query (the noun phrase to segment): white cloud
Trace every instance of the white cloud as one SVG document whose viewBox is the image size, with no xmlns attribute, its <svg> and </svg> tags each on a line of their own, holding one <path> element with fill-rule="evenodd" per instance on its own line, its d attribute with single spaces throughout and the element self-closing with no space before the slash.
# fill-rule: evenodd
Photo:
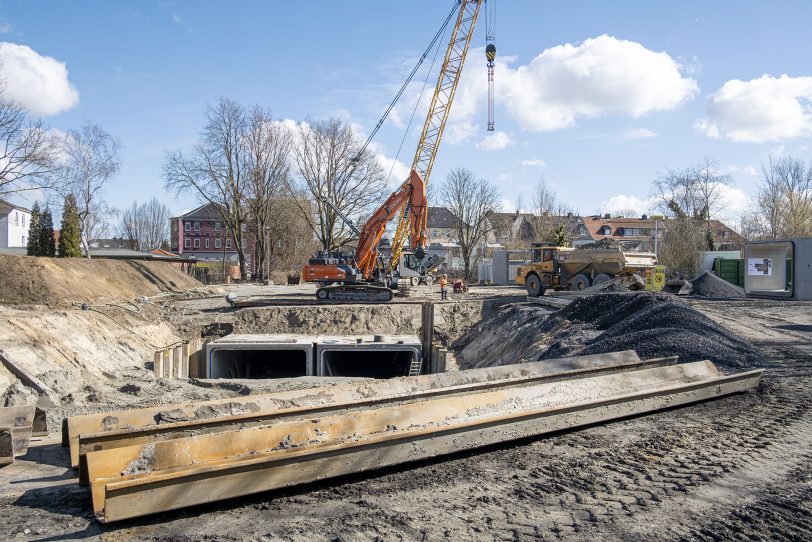
<svg viewBox="0 0 812 542">
<path fill-rule="evenodd" d="M 728 166 L 728 170 L 732 173 L 740 173 L 744 175 L 751 176 L 757 176 L 758 173 L 755 167 L 751 166 L 745 166 L 741 167 L 733 165 Z"/>
<path fill-rule="evenodd" d="M 503 131 L 496 131 L 486 137 L 478 143 L 476 144 L 476 148 L 481 150 L 490 151 L 502 150 L 513 144 L 511 136 Z"/>
<path fill-rule="evenodd" d="M 657 137 L 657 134 L 651 130 L 644 128 L 636 128 L 624 131 L 620 136 L 624 139 L 630 140 L 645 139 Z"/>
<path fill-rule="evenodd" d="M 727 81 L 719 90 L 709 96 L 707 100 L 707 116 L 695 123 L 696 130 L 711 138 L 725 138 L 737 142 L 761 143 L 808 136 L 812 134 L 812 77 L 791 77 L 784 75 L 777 78 L 769 75 L 764 75 L 759 78 L 745 81 L 735 79 Z"/>
<path fill-rule="evenodd" d="M 0 22 L 0 34 L 8 34 L 12 33 L 13 29 L 13 25 L 11 23 L 7 22 Z"/>
<path fill-rule="evenodd" d="M 520 164 L 523 167 L 537 167 L 541 168 L 546 166 L 546 161 L 539 159 L 528 159 L 526 160 L 522 160 Z"/>
<path fill-rule="evenodd" d="M 601 203 L 600 207 L 601 213 L 609 213 L 613 215 L 622 214 L 628 215 L 631 210 L 635 216 L 640 216 L 651 211 L 656 205 L 656 199 L 652 197 L 642 198 L 632 195 L 619 194 L 611 197 L 606 201 Z"/>
<path fill-rule="evenodd" d="M 719 213 L 722 218 L 729 220 L 735 220 L 744 211 L 750 206 L 751 200 L 742 189 L 731 186 L 722 185 L 719 207 Z"/>
<path fill-rule="evenodd" d="M 51 57 L 41 55 L 27 46 L 0 41 L 0 64 L 7 83 L 6 96 L 19 102 L 35 115 L 50 116 L 72 108 L 79 102 L 79 96 L 77 90 L 70 82 L 65 64 Z"/>
<path fill-rule="evenodd" d="M 698 88 L 695 80 L 681 73 L 682 66 L 665 52 L 654 52 L 635 42 L 602 35 L 577 45 L 569 44 L 560 45 L 544 50 L 529 63 L 514 68 L 504 59 L 497 63 L 495 71 L 495 100 L 524 130 L 537 132 L 568 128 L 582 118 L 592 118 L 612 114 L 623 114 L 638 118 L 652 112 L 674 109 L 697 94 Z M 451 123 L 464 122 L 485 114 L 484 106 L 487 95 L 487 82 L 484 73 L 484 56 L 474 49 L 470 55 L 451 114 Z"/>
</svg>

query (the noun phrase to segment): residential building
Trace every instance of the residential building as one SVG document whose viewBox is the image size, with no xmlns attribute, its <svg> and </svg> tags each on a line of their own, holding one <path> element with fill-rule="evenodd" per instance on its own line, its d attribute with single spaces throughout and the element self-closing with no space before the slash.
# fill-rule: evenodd
<svg viewBox="0 0 812 542">
<path fill-rule="evenodd" d="M 585 217 L 581 220 L 589 236 L 589 242 L 611 239 L 631 250 L 654 251 L 656 234 L 661 238 L 674 219 L 643 215 L 639 217 L 613 217 L 608 214 Z M 736 232 L 719 220 L 711 220 L 710 224 L 713 232 L 717 250 L 739 250 L 743 245 L 744 239 Z"/>
<path fill-rule="evenodd" d="M 28 235 L 31 217 L 31 210 L 11 203 L 4 200 L 0 200 L 0 248 L 27 247 Z"/>
<path fill-rule="evenodd" d="M 222 262 L 224 258 L 236 264 L 239 260 L 233 233 L 227 229 L 220 213 L 214 204 L 208 203 L 180 216 L 170 218 L 170 251 L 183 257 L 195 257 L 199 265 L 206 262 Z M 253 236 L 244 231 L 243 238 L 243 246 L 247 272 L 253 272 L 254 248 Z"/>
<path fill-rule="evenodd" d="M 573 213 L 559 216 L 547 214 L 540 216 L 529 213 L 522 213 L 518 210 L 513 213 L 490 213 L 487 217 L 493 229 L 488 240 L 508 248 L 528 248 L 532 243 L 543 242 L 552 242 L 552 233 L 562 225 L 570 242 L 577 242 L 584 239 L 591 240 L 582 224 L 581 218 Z"/>
</svg>

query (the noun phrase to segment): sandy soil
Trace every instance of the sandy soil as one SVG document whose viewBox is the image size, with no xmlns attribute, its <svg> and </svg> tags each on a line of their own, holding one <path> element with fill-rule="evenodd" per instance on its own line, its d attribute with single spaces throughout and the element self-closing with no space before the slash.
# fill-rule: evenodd
<svg viewBox="0 0 812 542">
<path fill-rule="evenodd" d="M 812 540 L 812 304 L 744 300 L 740 301 L 690 301 L 702 313 L 762 349 L 768 371 L 758 391 L 688 407 L 432 461 L 170 513 L 111 526 L 100 525 L 92 518 L 88 492 L 74 483 L 65 452 L 54 439 L 36 443 L 23 461 L 0 470 L 0 532 L 9 540 L 300 540 L 642 540 Z M 287 306 L 272 309 L 248 309 L 226 313 L 235 327 L 273 328 L 288 318 Z M 197 384 L 170 382 L 132 396 L 132 400 L 159 401 L 193 384 L 202 394 L 246 394 L 253 390 L 224 382 L 212 392 Z M 460 321 L 482 317 L 489 311 L 488 300 L 473 300 L 441 309 L 459 313 Z M 344 305 L 327 314 L 320 306 L 301 318 L 347 324 L 342 312 L 364 312 Z M 369 326 L 407 309 L 407 303 L 392 305 L 392 314 L 368 312 L 354 323 Z M 187 322 L 202 310 L 179 306 L 171 317 Z M 216 308 L 201 308 L 208 317 L 225 316 Z M 139 375 L 121 375 L 130 384 Z"/>
<path fill-rule="evenodd" d="M 45 258 L 22 256 L 0 255 L 0 304 L 21 304 L 68 305 L 75 302 L 118 301 L 128 300 L 137 296 L 158 294 L 166 291 L 202 288 L 202 284 L 169 263 L 163 262 L 73 258 Z"/>
</svg>

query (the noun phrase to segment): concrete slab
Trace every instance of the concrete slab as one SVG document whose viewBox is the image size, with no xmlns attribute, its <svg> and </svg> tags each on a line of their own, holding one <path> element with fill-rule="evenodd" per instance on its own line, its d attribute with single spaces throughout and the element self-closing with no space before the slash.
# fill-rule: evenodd
<svg viewBox="0 0 812 542">
<path fill-rule="evenodd" d="M 232 334 L 206 344 L 206 378 L 285 378 L 315 375 L 314 354 L 315 336 L 282 334 Z"/>
<path fill-rule="evenodd" d="M 368 335 L 352 336 L 324 335 L 316 338 L 316 365 L 319 376 L 333 376 L 379 378 L 388 378 L 409 375 L 412 365 L 422 363 L 422 346 L 418 336 L 398 335 Z"/>
</svg>

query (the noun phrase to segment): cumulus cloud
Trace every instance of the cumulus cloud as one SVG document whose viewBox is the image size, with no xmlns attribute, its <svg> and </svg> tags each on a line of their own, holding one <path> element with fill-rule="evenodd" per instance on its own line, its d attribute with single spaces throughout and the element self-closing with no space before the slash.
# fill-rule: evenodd
<svg viewBox="0 0 812 542">
<path fill-rule="evenodd" d="M 496 131 L 486 137 L 478 143 L 476 144 L 476 148 L 481 150 L 490 151 L 502 150 L 513 144 L 511 136 L 503 131 Z"/>
<path fill-rule="evenodd" d="M 593 118 L 611 114 L 622 114 L 638 118 L 649 113 L 674 109 L 698 93 L 697 81 L 682 74 L 682 65 L 666 53 L 652 51 L 638 43 L 602 34 L 578 44 L 563 44 L 544 50 L 529 63 L 514 68 L 504 59 L 497 63 L 495 77 L 495 95 L 497 103 L 526 131 L 548 131 L 570 127 L 582 118 Z M 468 61 L 471 65 L 464 71 L 451 116 L 452 122 L 465 122 L 484 114 L 484 104 L 487 94 L 487 80 L 481 76 L 484 70 L 484 56 L 473 50 Z"/>
<path fill-rule="evenodd" d="M 746 81 L 736 79 L 727 81 L 720 89 L 708 97 L 706 117 L 697 121 L 694 127 L 701 133 L 712 138 L 724 138 L 737 142 L 759 143 L 789 139 L 812 135 L 812 77 L 791 77 L 784 75 L 777 78 L 769 75 L 764 75 L 759 78 Z"/>
<path fill-rule="evenodd" d="M 601 213 L 609 213 L 613 215 L 623 214 L 633 216 L 639 216 L 649 212 L 656 207 L 656 199 L 652 197 L 642 198 L 632 195 L 620 194 L 611 197 L 600 205 Z"/>
<path fill-rule="evenodd" d="M 79 102 L 79 94 L 68 78 L 68 71 L 64 63 L 48 56 L 40 55 L 28 46 L 5 42 L 0 42 L 0 69 L 7 82 L 6 96 L 19 102 L 33 114 L 41 116 L 51 116 L 74 107 Z"/>
</svg>

